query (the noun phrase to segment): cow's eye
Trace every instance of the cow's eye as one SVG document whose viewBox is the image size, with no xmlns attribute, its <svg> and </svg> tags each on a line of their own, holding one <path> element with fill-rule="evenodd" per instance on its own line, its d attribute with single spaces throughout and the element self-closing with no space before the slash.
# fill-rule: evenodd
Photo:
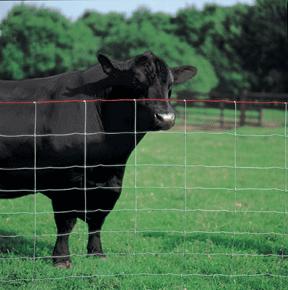
<svg viewBox="0 0 288 290">
<path fill-rule="evenodd" d="M 146 79 L 145 74 L 139 71 L 136 71 L 135 75 L 134 76 L 135 82 L 138 83 L 145 83 Z"/>
</svg>

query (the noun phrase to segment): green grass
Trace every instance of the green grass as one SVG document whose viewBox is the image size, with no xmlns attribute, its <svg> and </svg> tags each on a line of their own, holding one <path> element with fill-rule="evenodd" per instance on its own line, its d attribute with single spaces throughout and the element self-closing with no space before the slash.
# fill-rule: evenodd
<svg viewBox="0 0 288 290">
<path fill-rule="evenodd" d="M 33 256 L 34 215 L 34 196 L 29 196 L 13 200 L 2 200 L 0 204 L 1 226 L 0 235 L 19 235 L 18 237 L 0 238 L 0 289 L 94 289 L 197 289 L 288 289 L 288 260 L 283 255 L 288 255 L 288 199 L 287 192 L 283 191 L 288 183 L 285 170 L 285 142 L 284 133 L 284 112 L 266 110 L 263 115 L 267 122 L 276 121 L 280 125 L 266 128 L 252 127 L 237 128 L 236 153 L 236 162 L 238 167 L 235 180 L 235 140 L 234 131 L 230 129 L 211 131 L 188 130 L 186 137 L 187 142 L 186 169 L 182 166 L 185 162 L 185 137 L 183 127 L 179 126 L 169 133 L 150 133 L 137 148 L 137 168 L 136 173 L 137 189 L 133 189 L 135 180 L 134 153 L 130 158 L 125 177 L 123 193 L 115 209 L 108 218 L 104 226 L 103 239 L 104 248 L 109 257 L 106 261 L 91 257 L 80 256 L 85 254 L 87 229 L 80 220 L 71 236 L 71 251 L 73 255 L 73 268 L 69 270 L 54 269 L 49 258 L 34 260 L 24 258 Z M 41 257 L 50 256 L 55 241 L 55 230 L 51 206 L 48 199 L 39 194 L 37 198 L 37 233 L 36 254 Z M 256 135 L 276 134 L 274 136 L 246 136 L 251 134 Z M 215 112 L 206 109 L 207 114 L 211 117 Z M 189 166 L 189 165 L 221 166 L 217 167 Z M 179 166 L 160 166 L 171 163 Z M 138 211 L 134 211 L 136 198 Z M 28 214 L 14 214 L 18 212 L 28 212 Z M 258 169 L 254 167 L 266 167 L 266 169 Z"/>
</svg>

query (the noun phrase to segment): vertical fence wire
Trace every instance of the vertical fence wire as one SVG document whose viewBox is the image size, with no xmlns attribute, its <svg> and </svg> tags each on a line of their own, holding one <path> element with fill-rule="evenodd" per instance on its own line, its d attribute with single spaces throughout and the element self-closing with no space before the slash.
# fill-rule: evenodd
<svg viewBox="0 0 288 290">
<path fill-rule="evenodd" d="M 287 185 L 287 102 L 285 102 L 285 110 L 284 119 L 285 117 L 284 124 L 284 155 L 285 153 L 284 160 L 284 196 L 285 201 L 284 206 L 284 212 L 287 213 L 287 194 L 288 190 Z M 284 234 L 288 229 L 286 213 L 284 216 Z M 282 253 L 282 257 L 283 255 L 285 253 Z"/>
<path fill-rule="evenodd" d="M 285 110 L 284 119 L 285 117 L 284 124 L 284 155 L 285 153 L 284 160 L 284 186 L 285 194 L 287 191 L 287 102 L 285 102 Z M 286 212 L 286 208 L 285 206 L 285 210 Z"/>
<path fill-rule="evenodd" d="M 234 101 L 234 225 L 233 236 L 232 253 L 232 257 L 234 253 L 235 242 L 236 238 L 235 231 L 235 222 L 237 215 L 237 103 L 238 102 Z"/>
<path fill-rule="evenodd" d="M 84 200 L 84 221 L 86 225 L 87 217 L 87 104 L 86 100 L 83 101 L 84 107 L 84 130 L 83 151 L 84 149 L 83 156 L 83 182 Z"/>
<path fill-rule="evenodd" d="M 185 98 L 184 103 L 184 233 L 183 231 L 184 236 L 183 251 L 183 255 L 184 261 L 187 259 L 185 259 L 187 247 L 186 244 L 187 234 L 186 236 L 187 226 L 187 103 Z M 185 281 L 184 279 L 184 289 L 186 288 Z"/>
<path fill-rule="evenodd" d="M 284 210 L 282 210 L 286 213 L 283 216 L 284 221 L 283 225 L 284 229 L 284 233 L 288 230 L 287 223 L 287 216 L 286 218 L 287 210 L 287 102 L 285 102 L 284 107 L 285 112 L 284 113 Z M 284 262 L 285 256 L 285 250 L 282 250 L 282 262 Z M 281 281 L 281 288 L 284 289 L 282 279 Z"/>
<path fill-rule="evenodd" d="M 35 101 L 33 102 L 34 106 L 34 121 L 33 140 L 33 145 L 34 155 L 33 166 L 34 186 L 34 228 L 33 247 L 33 261 L 35 262 L 36 260 L 36 253 L 37 233 L 37 102 Z M 36 272 L 35 265 L 35 263 L 34 262 L 33 265 L 34 269 L 33 270 L 33 277 L 32 279 L 34 280 Z"/>
<path fill-rule="evenodd" d="M 137 215 L 138 207 L 137 188 L 137 102 L 135 98 L 134 100 L 134 147 L 135 145 L 134 152 L 134 212 L 135 216 L 134 217 L 134 231 L 135 237 L 136 239 L 137 229 Z"/>
<path fill-rule="evenodd" d="M 84 204 L 84 219 L 85 227 L 87 224 L 87 179 L 87 101 L 85 100 L 83 100 L 84 111 L 84 115 L 83 134 L 83 184 Z M 88 239 L 89 237 L 89 226 L 88 228 Z M 83 239 L 85 246 L 85 239 Z M 86 231 L 83 232 L 86 233 Z"/>
</svg>

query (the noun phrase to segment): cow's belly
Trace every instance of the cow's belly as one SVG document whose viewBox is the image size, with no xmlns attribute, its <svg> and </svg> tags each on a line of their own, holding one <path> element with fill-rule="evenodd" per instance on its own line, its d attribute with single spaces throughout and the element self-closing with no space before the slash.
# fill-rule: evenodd
<svg viewBox="0 0 288 290">
<path fill-rule="evenodd" d="M 1 169 L 0 174 L 0 198 L 15 198 L 31 194 L 34 192 L 33 181 L 33 175 L 29 174 L 24 174 L 23 172 L 20 174 L 16 172 L 13 171 L 9 172 L 3 172 Z"/>
<path fill-rule="evenodd" d="M 34 181 L 33 173 L 29 172 L 14 171 L 7 171 L 3 172 L 1 169 L 0 174 L 0 198 L 12 198 L 22 196 L 33 193 L 34 191 L 34 184 L 33 179 Z"/>
<path fill-rule="evenodd" d="M 1 171 L 0 178 L 0 198 L 13 198 L 22 196 L 36 192 L 41 192 L 50 197 L 53 197 L 53 192 L 57 192 L 58 195 L 60 191 L 64 192 L 73 190 L 80 191 L 86 186 L 89 189 L 113 188 L 115 192 L 121 192 L 122 180 L 124 172 L 124 167 L 111 167 L 102 166 L 92 169 L 86 169 L 86 182 L 84 182 L 84 168 L 54 169 L 38 169 L 35 177 L 35 171 L 32 169 Z"/>
</svg>

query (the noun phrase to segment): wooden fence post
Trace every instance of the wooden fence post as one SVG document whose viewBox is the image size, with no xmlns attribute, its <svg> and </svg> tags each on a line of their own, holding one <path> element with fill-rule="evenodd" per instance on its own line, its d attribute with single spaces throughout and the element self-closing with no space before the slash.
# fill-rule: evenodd
<svg viewBox="0 0 288 290">
<path fill-rule="evenodd" d="M 220 102 L 220 128 L 224 128 L 224 102 Z"/>
<path fill-rule="evenodd" d="M 240 103 L 240 123 L 239 121 L 240 126 L 244 126 L 246 122 L 246 105 L 248 104 L 244 103 Z M 240 97 L 240 101 L 245 101 L 246 99 L 246 97 L 247 96 L 243 95 Z"/>
<path fill-rule="evenodd" d="M 258 109 L 258 126 L 262 127 L 263 115 L 263 111 L 261 107 L 259 108 Z"/>
</svg>

